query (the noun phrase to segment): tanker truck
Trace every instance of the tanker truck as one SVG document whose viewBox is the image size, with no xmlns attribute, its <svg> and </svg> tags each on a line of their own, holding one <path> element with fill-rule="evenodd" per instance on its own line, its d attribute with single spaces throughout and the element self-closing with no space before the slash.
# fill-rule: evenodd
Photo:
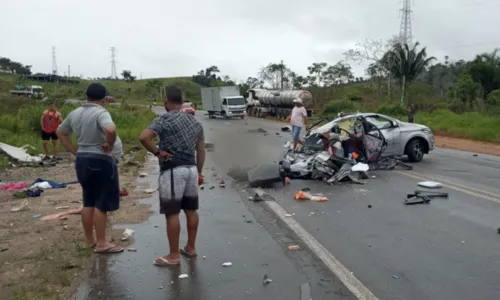
<svg viewBox="0 0 500 300">
<path fill-rule="evenodd" d="M 308 90 L 282 90 L 250 89 L 245 94 L 247 115 L 257 117 L 264 118 L 267 116 L 272 116 L 281 119 L 287 118 L 291 113 L 294 106 L 293 100 L 299 98 L 302 100 L 303 104 L 307 111 L 308 117 L 312 117 L 312 110 L 308 109 L 312 104 L 314 98 Z"/>
</svg>

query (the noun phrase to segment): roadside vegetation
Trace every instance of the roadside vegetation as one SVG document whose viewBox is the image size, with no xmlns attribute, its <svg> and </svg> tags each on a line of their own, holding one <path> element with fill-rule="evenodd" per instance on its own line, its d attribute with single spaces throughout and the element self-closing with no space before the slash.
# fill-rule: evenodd
<svg viewBox="0 0 500 300">
<path fill-rule="evenodd" d="M 185 91 L 187 100 L 200 105 L 200 87 L 209 86 L 239 85 L 242 95 L 250 88 L 291 89 L 308 89 L 313 93 L 315 114 L 332 117 L 341 111 L 374 111 L 392 116 L 405 121 L 413 117 L 414 121 L 429 126 L 436 134 L 492 142 L 500 142 L 500 123 L 498 119 L 500 112 L 500 53 L 497 48 L 488 53 L 478 53 L 471 61 L 446 56 L 441 58 L 429 57 L 425 47 L 417 43 L 413 45 L 400 45 L 395 37 L 386 41 L 367 39 L 344 53 L 345 58 L 333 64 L 325 62 L 314 62 L 307 68 L 307 72 L 302 74 L 291 69 L 283 62 L 272 62 L 262 67 L 257 74 L 238 84 L 216 66 L 211 66 L 199 71 L 191 77 L 167 78 L 138 80 L 129 70 L 123 70 L 121 78 L 94 78 L 104 83 L 119 102 L 132 103 L 150 103 L 155 99 L 160 100 L 162 96 L 160 92 L 162 87 L 177 84 Z M 50 98 L 57 99 L 77 98 L 83 99 L 84 90 L 90 81 L 77 78 L 70 78 L 80 81 L 76 84 L 43 83 L 23 80 L 30 71 L 30 67 L 18 63 L 11 67 L 0 65 L 0 69 L 9 70 L 11 74 L 0 75 L 0 93 L 6 93 L 15 83 L 28 84 L 42 84 Z M 368 65 L 363 77 L 355 77 L 352 72 L 352 65 L 358 63 Z"/>
<path fill-rule="evenodd" d="M 30 300 L 35 299 L 68 299 L 91 266 L 92 250 L 84 244 L 79 215 L 73 215 L 49 221 L 40 221 L 40 217 L 62 212 L 69 208 L 77 208 L 81 206 L 81 188 L 77 183 L 66 188 L 45 190 L 40 197 L 19 198 L 14 192 L 0 190 L 0 299 Z M 147 154 L 138 145 L 138 137 L 141 131 L 148 126 L 155 115 L 148 107 L 129 105 L 107 106 L 117 126 L 118 133 L 124 144 L 125 157 L 120 167 L 120 186 L 129 191 L 129 195 L 122 198 L 120 210 L 111 215 L 110 236 L 121 245 L 126 247 L 131 241 L 120 242 L 122 230 L 112 229 L 112 224 L 127 224 L 144 222 L 150 215 L 150 205 L 139 204 L 134 201 L 144 197 L 142 191 L 135 191 L 136 174 Z M 18 147 L 28 144 L 35 148 L 29 150 L 33 154 L 43 153 L 40 131 L 40 116 L 49 103 L 56 103 L 64 117 L 76 106 L 65 104 L 64 101 L 50 100 L 43 102 L 2 94 L 0 98 L 0 141 Z M 0 153 L 0 178 L 4 183 L 13 182 L 24 182 L 30 185 L 37 177 L 62 183 L 75 181 L 74 158 L 60 146 L 60 161 L 54 166 L 23 166 L 14 161 L 9 165 L 10 158 L 4 154 Z M 18 212 L 10 211 L 15 207 L 19 207 L 24 200 L 28 200 L 26 209 Z"/>
</svg>

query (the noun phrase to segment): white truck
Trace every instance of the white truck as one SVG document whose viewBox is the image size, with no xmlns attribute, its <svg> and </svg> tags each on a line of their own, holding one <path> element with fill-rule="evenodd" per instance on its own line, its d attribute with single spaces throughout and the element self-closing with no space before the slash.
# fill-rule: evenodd
<svg viewBox="0 0 500 300">
<path fill-rule="evenodd" d="M 14 87 L 14 89 L 10 90 L 9 93 L 13 95 L 22 96 L 26 96 L 30 98 L 41 99 L 44 97 L 44 90 L 42 86 L 36 85 L 30 85 L 26 86 L 22 85 L 19 85 Z"/>
<path fill-rule="evenodd" d="M 226 118 L 237 117 L 244 119 L 246 112 L 246 105 L 244 97 L 240 95 L 240 91 L 238 86 L 223 86 L 219 87 L 207 87 L 201 88 L 201 95 L 203 108 L 208 114 L 209 118 L 213 119 L 219 116 Z"/>
</svg>

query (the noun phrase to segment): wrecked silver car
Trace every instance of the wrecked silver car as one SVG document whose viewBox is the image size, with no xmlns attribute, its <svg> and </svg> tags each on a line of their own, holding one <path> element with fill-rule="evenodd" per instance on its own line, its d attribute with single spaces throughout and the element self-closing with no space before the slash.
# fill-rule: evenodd
<svg viewBox="0 0 500 300">
<path fill-rule="evenodd" d="M 403 122 L 385 115 L 374 113 L 351 113 L 349 114 L 339 114 L 338 118 L 325 124 L 320 127 L 312 129 L 308 134 L 313 134 L 317 133 L 322 134 L 330 132 L 333 127 L 338 126 L 345 129 L 357 120 L 362 119 L 365 125 L 364 131 L 368 134 L 374 136 L 380 135 L 386 140 L 387 144 L 381 156 L 387 157 L 406 156 L 410 162 L 420 162 L 423 158 L 424 154 L 428 154 L 435 147 L 434 136 L 429 127 L 419 124 Z"/>
<path fill-rule="evenodd" d="M 301 179 L 320 179 L 329 183 L 334 183 L 348 179 L 353 182 L 362 183 L 368 178 L 366 172 L 370 169 L 394 169 L 397 165 L 407 169 L 412 167 L 392 156 L 384 155 L 389 144 L 380 128 L 372 123 L 362 114 L 356 114 L 334 120 L 332 123 L 323 118 L 309 127 L 314 128 L 319 124 L 326 121 L 328 123 L 314 130 L 308 130 L 303 145 L 300 150 L 294 150 L 289 143 L 285 144 L 286 151 L 282 159 L 279 163 L 279 171 L 282 178 Z"/>
</svg>

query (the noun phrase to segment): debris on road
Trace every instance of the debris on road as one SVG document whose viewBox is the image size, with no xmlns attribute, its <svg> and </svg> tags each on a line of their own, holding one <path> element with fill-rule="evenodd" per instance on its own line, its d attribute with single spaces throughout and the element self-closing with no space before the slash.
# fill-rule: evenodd
<svg viewBox="0 0 500 300">
<path fill-rule="evenodd" d="M 20 162 L 29 163 L 38 163 L 42 162 L 42 157 L 43 159 L 44 155 L 33 156 L 27 153 L 27 149 L 30 148 L 34 149 L 34 147 L 29 145 L 25 145 L 21 147 L 17 147 L 7 144 L 0 142 L 0 150 L 2 151 L 10 157 Z"/>
<path fill-rule="evenodd" d="M 122 236 L 121 241 L 125 241 L 129 240 L 130 236 L 131 238 L 132 236 L 135 231 L 131 229 L 125 229 L 125 230 L 122 234 Z"/>
<path fill-rule="evenodd" d="M 369 205 L 366 207 L 371 208 L 372 208 L 372 205 Z"/>
<path fill-rule="evenodd" d="M 251 129 L 247 130 L 247 133 L 268 133 L 265 129 L 261 128 L 256 128 L 258 129 Z"/>
<path fill-rule="evenodd" d="M 300 247 L 297 245 L 291 245 L 293 246 L 289 246 L 288 249 L 290 251 L 296 251 L 300 250 Z"/>
<path fill-rule="evenodd" d="M 150 194 L 154 193 L 157 189 L 145 189 L 144 192 L 148 194 Z"/>
<path fill-rule="evenodd" d="M 311 290 L 310 285 L 307 281 L 307 283 L 303 283 L 300 287 L 300 289 L 301 295 L 300 300 L 311 300 Z"/>
<path fill-rule="evenodd" d="M 429 204 L 431 200 L 435 198 L 439 198 L 448 199 L 449 195 L 448 193 L 429 192 L 429 191 L 416 190 L 411 194 L 407 194 L 406 198 L 404 202 L 405 205 L 428 204 Z"/>
<path fill-rule="evenodd" d="M 272 279 L 269 278 L 267 274 L 265 274 L 263 278 L 263 285 L 267 285 L 271 283 L 272 283 Z"/>
<path fill-rule="evenodd" d="M 432 181 L 422 181 L 424 182 L 419 182 L 418 185 L 419 186 L 427 188 L 432 188 L 430 189 L 438 188 L 442 188 L 442 184 L 438 182 Z"/>
<path fill-rule="evenodd" d="M 395 274 L 391 276 L 395 279 L 399 279 L 399 276 Z"/>
<path fill-rule="evenodd" d="M 222 180 L 219 182 L 219 186 L 222 188 L 225 188 L 226 187 L 225 182 L 226 181 Z"/>
<path fill-rule="evenodd" d="M 281 127 L 281 131 L 286 132 L 290 132 L 291 130 L 291 126 L 283 126 L 285 127 Z"/>
<path fill-rule="evenodd" d="M 147 177 L 148 175 L 149 174 L 142 172 L 144 173 L 140 173 L 139 176 L 141 178 Z"/>
<path fill-rule="evenodd" d="M 135 248 L 127 248 L 127 251 L 132 252 L 137 252 L 137 249 Z"/>
<path fill-rule="evenodd" d="M 224 267 L 231 267 L 232 265 L 232 263 L 230 262 L 226 262 L 221 265 Z"/>
<path fill-rule="evenodd" d="M 313 195 L 309 192 L 299 191 L 295 193 L 295 200 L 309 200 L 319 202 L 323 202 L 328 201 L 328 198 L 320 194 Z"/>
<path fill-rule="evenodd" d="M 185 279 L 189 277 L 188 274 L 182 274 L 177 277 L 180 279 Z"/>
</svg>

